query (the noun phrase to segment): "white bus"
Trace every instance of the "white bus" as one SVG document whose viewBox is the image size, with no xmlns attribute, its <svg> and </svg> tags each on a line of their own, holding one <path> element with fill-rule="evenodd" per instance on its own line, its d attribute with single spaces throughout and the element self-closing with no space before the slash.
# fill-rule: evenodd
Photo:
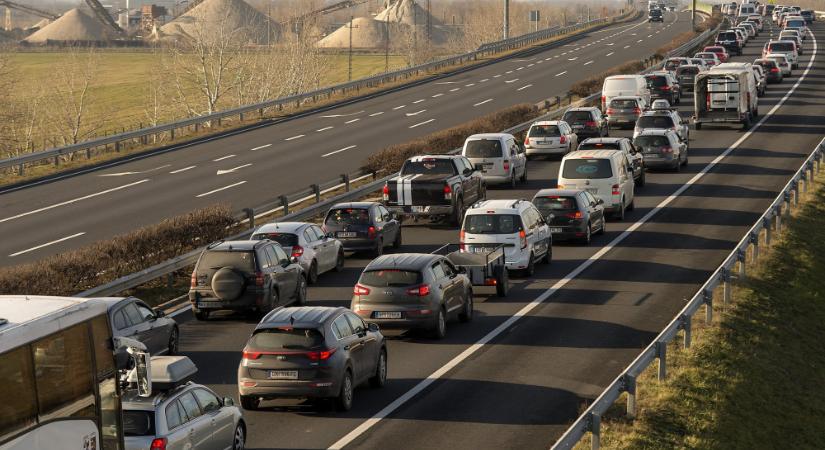
<svg viewBox="0 0 825 450">
<path fill-rule="evenodd" d="M 119 375 L 106 304 L 99 300 L 69 297 L 15 296 L 0 296 L 0 416 L 0 450 L 122 450 L 124 445 Z"/>
</svg>

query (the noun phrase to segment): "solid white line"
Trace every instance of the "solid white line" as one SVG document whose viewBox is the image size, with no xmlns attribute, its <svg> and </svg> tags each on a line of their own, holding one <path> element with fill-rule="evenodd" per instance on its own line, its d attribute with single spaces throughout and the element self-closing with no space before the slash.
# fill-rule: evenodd
<svg viewBox="0 0 825 450">
<path fill-rule="evenodd" d="M 285 139 L 285 141 L 289 141 L 301 138 L 305 136 L 306 135 L 300 134 L 302 135 L 298 135 L 290 137 Z"/>
<path fill-rule="evenodd" d="M 432 122 L 436 120 L 434 119 L 429 119 L 429 120 L 422 122 L 416 124 L 409 127 L 410 129 L 415 128 L 419 126 L 427 124 Z"/>
<path fill-rule="evenodd" d="M 567 73 L 567 71 L 564 71 L 555 75 L 556 77 L 561 76 Z"/>
<path fill-rule="evenodd" d="M 393 110 L 396 110 L 404 108 L 407 105 L 399 105 L 401 106 L 394 107 Z"/>
<path fill-rule="evenodd" d="M 330 446 L 329 449 L 340 449 L 352 442 L 383 419 L 430 386 L 509 328 L 521 318 L 525 316 L 574 279 L 594 263 L 624 240 L 693 185 L 743 142 L 784 104 L 808 73 L 814 61 L 815 55 L 809 63 L 804 73 L 790 91 L 756 125 L 676 191 L 657 205 L 640 219 L 585 261 L 516 313 L 444 365 L 432 373 L 409 390 Z M 813 55 L 817 54 L 815 38 Z"/>
<path fill-rule="evenodd" d="M 412 102 L 413 104 L 417 104 L 422 102 L 426 100 L 424 99 L 420 99 Z"/>
<path fill-rule="evenodd" d="M 614 54 L 616 52 L 611 52 L 607 54 L 604 56 L 608 57 Z"/>
<path fill-rule="evenodd" d="M 494 99 L 490 98 L 480 102 L 473 105 L 475 107 L 485 104 L 493 100 Z"/>
<path fill-rule="evenodd" d="M 327 130 L 335 128 L 332 126 L 328 126 L 320 129 L 317 129 L 316 132 L 322 132 Z"/>
<path fill-rule="evenodd" d="M 431 98 L 435 98 L 445 95 L 442 93 L 437 93 L 439 94 L 435 94 L 431 96 Z"/>
<path fill-rule="evenodd" d="M 190 166 L 172 171 L 168 172 L 171 174 L 175 174 L 187 171 L 196 167 L 198 166 L 192 165 L 194 166 Z"/>
<path fill-rule="evenodd" d="M 214 162 L 217 162 L 237 156 L 235 154 L 231 154 L 226 156 L 211 160 Z"/>
<path fill-rule="evenodd" d="M 244 184 L 247 181 L 241 181 L 236 183 L 216 189 L 208 192 L 197 195 L 196 194 L 196 198 L 199 198 L 210 195 L 214 193 L 218 192 L 234 187 Z"/>
<path fill-rule="evenodd" d="M 511 83 L 515 82 L 519 80 L 518 78 L 510 80 L 505 80 L 505 83 Z"/>
<path fill-rule="evenodd" d="M 522 87 L 517 89 L 517 91 L 521 91 L 530 87 L 534 85 L 530 84 L 527 84 L 529 85 L 526 85 Z"/>
<path fill-rule="evenodd" d="M 595 61 L 591 60 L 587 62 L 582 65 L 585 66 L 593 63 Z"/>
<path fill-rule="evenodd" d="M 369 117 L 373 117 L 378 116 L 384 114 L 384 113 L 382 110 L 381 112 L 377 112 L 369 115 Z"/>
<path fill-rule="evenodd" d="M 360 121 L 360 118 L 355 118 L 357 119 L 354 119 L 344 122 L 346 124 L 354 123 L 355 122 Z"/>
<path fill-rule="evenodd" d="M 55 208 L 102 195 L 120 190 L 137 185 L 150 181 L 150 179 L 144 179 L 139 181 L 120 186 L 84 196 L 51 205 L 5 218 L 0 219 L 0 223 L 2 223 L 37 213 Z"/>
<path fill-rule="evenodd" d="M 13 257 L 33 251 L 58 243 L 80 236 L 85 234 L 85 232 L 80 232 L 69 236 L 48 242 L 31 248 L 14 253 L 10 254 L 9 257 Z"/>
<path fill-rule="evenodd" d="M 357 145 L 351 145 L 341 149 L 322 155 L 322 158 L 328 157 L 328 156 L 336 154 L 353 148 L 357 147 Z"/>
<path fill-rule="evenodd" d="M 255 151 L 266 148 L 271 146 L 273 144 L 266 144 L 256 147 L 252 148 L 251 151 Z"/>
</svg>

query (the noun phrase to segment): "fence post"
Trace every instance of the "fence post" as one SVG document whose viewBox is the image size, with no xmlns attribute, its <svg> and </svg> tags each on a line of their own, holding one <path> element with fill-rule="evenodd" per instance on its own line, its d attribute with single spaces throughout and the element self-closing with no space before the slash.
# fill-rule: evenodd
<svg viewBox="0 0 825 450">
<path fill-rule="evenodd" d="M 242 211 L 244 212 L 246 216 L 249 223 L 249 228 L 254 230 L 255 226 L 255 221 L 254 210 L 251 208 L 244 208 Z"/>
<path fill-rule="evenodd" d="M 341 176 L 342 182 L 345 186 L 345 192 L 349 192 L 350 190 L 350 178 L 348 174 L 342 174 Z"/>
<path fill-rule="evenodd" d="M 632 375 L 626 374 L 623 379 L 625 392 L 627 392 L 627 398 L 626 413 L 627 417 L 632 419 L 636 417 L 636 397 L 637 393 L 636 390 L 637 386 L 636 383 L 636 377 Z"/>
<path fill-rule="evenodd" d="M 723 305 L 726 306 L 731 302 L 732 293 L 731 274 L 729 268 L 723 268 L 721 272 L 722 276 L 723 288 Z"/>
<path fill-rule="evenodd" d="M 24 174 L 24 164 L 20 163 L 18 167 L 18 176 L 23 176 Z"/>
<path fill-rule="evenodd" d="M 600 414 L 595 412 L 591 412 L 591 432 L 592 436 L 591 445 L 591 450 L 600 450 L 600 424 L 601 420 Z"/>
<path fill-rule="evenodd" d="M 703 301 L 705 305 L 706 313 L 706 324 L 712 324 L 713 320 L 713 291 L 709 289 L 705 289 L 703 292 Z"/>
<path fill-rule="evenodd" d="M 59 166 L 59 156 L 56 156 L 52 159 L 54 159 L 54 165 L 55 167 Z"/>
<path fill-rule="evenodd" d="M 315 198 L 315 202 L 318 203 L 320 202 L 320 188 L 318 184 L 312 184 L 310 187 L 313 192 L 314 192 Z"/>
<path fill-rule="evenodd" d="M 782 208 L 781 204 L 777 204 L 775 208 L 776 224 L 776 230 L 778 234 L 779 232 L 780 234 L 782 225 L 781 220 L 782 212 Z"/>
<path fill-rule="evenodd" d="M 120 141 L 116 141 L 114 145 L 115 147 L 115 151 L 118 152 L 120 151 Z"/>
<path fill-rule="evenodd" d="M 171 289 L 174 285 L 174 273 L 171 273 L 167 274 L 167 288 Z"/>
<path fill-rule="evenodd" d="M 666 362 L 667 342 L 656 341 L 656 346 L 658 362 L 658 380 L 663 382 L 666 378 L 667 374 Z"/>
<path fill-rule="evenodd" d="M 772 229 L 772 225 L 771 220 L 769 216 L 765 216 L 763 219 L 763 227 L 765 230 L 765 247 L 770 246 L 771 242 Z"/>
<path fill-rule="evenodd" d="M 755 263 L 758 261 L 759 253 L 759 231 L 754 231 L 750 233 L 749 238 L 750 243 L 753 245 L 752 262 Z"/>
<path fill-rule="evenodd" d="M 285 216 L 289 214 L 289 203 L 288 199 L 286 195 L 282 195 L 278 197 L 282 205 L 283 211 L 283 215 Z"/>
<path fill-rule="evenodd" d="M 793 206 L 796 207 L 799 205 L 799 182 L 795 180 L 792 184 L 793 194 Z"/>
<path fill-rule="evenodd" d="M 745 281 L 746 277 L 746 249 L 737 249 L 737 259 L 739 262 L 739 271 L 738 278 L 740 282 Z"/>
<path fill-rule="evenodd" d="M 686 349 L 690 348 L 691 344 L 691 334 L 692 320 L 691 316 L 687 314 L 683 314 L 680 318 L 681 323 L 681 327 L 684 333 L 683 338 L 684 336 L 683 343 L 683 348 Z"/>
<path fill-rule="evenodd" d="M 174 140 L 175 138 L 175 128 L 172 128 L 170 131 L 171 140 Z"/>
</svg>

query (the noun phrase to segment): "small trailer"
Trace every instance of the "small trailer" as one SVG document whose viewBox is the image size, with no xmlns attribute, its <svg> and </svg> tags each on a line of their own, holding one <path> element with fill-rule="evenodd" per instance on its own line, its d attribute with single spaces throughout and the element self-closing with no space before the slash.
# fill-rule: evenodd
<svg viewBox="0 0 825 450">
<path fill-rule="evenodd" d="M 495 286 L 497 297 L 506 297 L 509 290 L 509 278 L 505 263 L 504 245 L 500 244 L 494 247 L 483 248 L 481 252 L 463 252 L 457 244 L 448 243 L 431 253 L 444 256 L 456 266 L 465 270 L 466 274 L 474 286 Z"/>
</svg>

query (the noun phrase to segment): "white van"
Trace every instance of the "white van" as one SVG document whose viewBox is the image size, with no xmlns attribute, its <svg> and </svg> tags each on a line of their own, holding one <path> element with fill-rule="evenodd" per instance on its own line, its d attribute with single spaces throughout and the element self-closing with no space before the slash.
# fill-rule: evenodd
<svg viewBox="0 0 825 450">
<path fill-rule="evenodd" d="M 647 84 L 647 81 L 643 75 L 618 75 L 607 77 L 604 81 L 602 90 L 601 105 L 603 113 L 613 98 L 620 96 L 635 96 L 642 97 L 647 105 L 651 103 L 651 94 Z"/>
<path fill-rule="evenodd" d="M 579 189 L 584 190 L 604 201 L 605 212 L 611 212 L 613 216 L 623 220 L 626 210 L 633 210 L 635 193 L 634 188 L 633 170 L 623 152 L 619 150 L 582 150 L 571 152 L 563 158 L 559 169 L 558 184 L 558 189 Z"/>
<path fill-rule="evenodd" d="M 748 129 L 758 114 L 758 88 L 756 79 L 749 63 L 724 63 L 708 71 L 697 75 L 694 94 L 695 100 L 695 126 L 697 130 L 701 128 L 703 123 L 741 123 L 744 129 Z"/>
<path fill-rule="evenodd" d="M 746 16 L 745 18 L 750 15 L 755 14 L 756 14 L 756 5 L 751 3 L 747 3 L 740 5 L 739 9 L 738 14 L 739 17 Z"/>
<path fill-rule="evenodd" d="M 466 139 L 462 151 L 462 155 L 471 161 L 474 167 L 478 167 L 482 173 L 482 177 L 487 184 L 505 183 L 515 187 L 516 180 L 526 182 L 526 164 L 527 158 L 525 152 L 516 142 L 514 136 L 504 133 L 473 134 Z"/>
</svg>

